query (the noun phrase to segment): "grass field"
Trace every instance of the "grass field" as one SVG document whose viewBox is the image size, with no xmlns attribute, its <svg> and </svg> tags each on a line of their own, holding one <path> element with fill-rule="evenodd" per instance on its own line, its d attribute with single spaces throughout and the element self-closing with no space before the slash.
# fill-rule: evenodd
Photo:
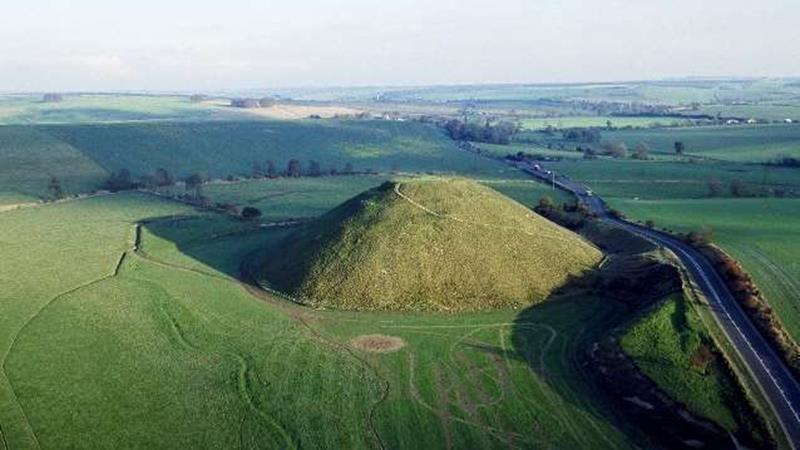
<svg viewBox="0 0 800 450">
<path fill-rule="evenodd" d="M 742 432 L 741 427 L 752 427 L 749 432 L 759 434 L 758 422 L 746 406 L 741 404 L 741 393 L 720 355 L 714 352 L 714 344 L 700 319 L 682 295 L 676 294 L 667 299 L 631 326 L 623 335 L 620 341 L 623 350 L 632 358 L 645 374 L 653 380 L 674 399 L 686 405 L 692 411 L 704 417 L 710 418 L 732 433 Z"/>
<path fill-rule="evenodd" d="M 683 126 L 691 124 L 690 120 L 681 118 L 661 117 L 637 117 L 603 116 L 566 116 L 562 117 L 526 118 L 521 120 L 521 125 L 524 129 L 537 130 L 544 129 L 550 127 L 561 129 L 568 128 L 603 127 L 607 127 L 609 121 L 613 127 L 628 127 L 643 128 L 673 126 Z"/>
<path fill-rule="evenodd" d="M 391 178 L 386 175 L 351 175 L 351 176 L 260 179 L 243 180 L 231 183 L 223 182 L 206 184 L 203 188 L 203 194 L 213 203 L 230 203 L 241 207 L 250 206 L 258 208 L 263 214 L 262 219 L 266 221 L 275 221 L 296 218 L 303 218 L 319 216 L 336 205 L 366 190 L 377 186 Z M 543 196 L 549 196 L 560 204 L 572 202 L 573 198 L 560 190 L 554 190 L 535 180 L 490 178 L 478 181 L 529 207 L 535 207 Z M 181 194 L 186 193 L 182 186 L 159 188 L 162 193 Z"/>
<path fill-rule="evenodd" d="M 0 352 L 5 370 L 0 383 L 0 423 L 11 448 L 30 448 L 35 446 L 25 415 L 11 390 L 9 379 L 13 379 L 12 367 L 7 358 L 22 333 L 40 320 L 42 311 L 63 301 L 65 294 L 111 274 L 123 251 L 130 247 L 133 236 L 132 222 L 142 217 L 163 215 L 175 212 L 186 212 L 185 208 L 136 196 L 129 196 L 111 199 L 101 198 L 0 213 L 0 257 L 4 262 L 0 278 L 3 288 L 0 292 Z M 55 389 L 54 394 L 67 396 L 61 402 L 69 401 L 70 391 Z M 70 353 L 54 352 L 64 357 L 68 358 Z M 59 372 L 41 371 L 57 376 Z M 30 356 L 51 352 L 34 352 Z"/>
<path fill-rule="evenodd" d="M 794 169 L 716 162 L 688 162 L 660 160 L 645 161 L 604 159 L 587 161 L 567 161 L 547 163 L 547 167 L 588 185 L 595 191 L 608 198 L 636 198 L 652 200 L 656 199 L 705 198 L 709 196 L 709 184 L 712 179 L 721 182 L 720 197 L 731 197 L 730 185 L 735 180 L 741 181 L 754 191 L 766 189 L 781 189 L 791 192 L 800 192 L 800 172 Z"/>
<path fill-rule="evenodd" d="M 85 192 L 91 190 L 108 176 L 105 170 L 74 147 L 47 134 L 28 127 L 15 127 L 0 127 L 0 205 L 38 200 L 40 196 L 48 195 L 47 188 L 51 176 L 56 176 L 60 181 L 64 190 L 68 193 Z"/>
<path fill-rule="evenodd" d="M 274 160 L 282 170 L 290 158 L 321 161 L 323 168 L 375 169 L 380 175 L 258 180 L 207 184 L 203 191 L 212 201 L 259 207 L 265 221 L 316 216 L 399 173 L 437 173 L 466 175 L 530 207 L 546 194 L 560 203 L 570 199 L 500 163 L 461 151 L 435 127 L 412 122 L 312 120 L 285 121 L 249 120 L 177 97 L 68 96 L 61 104 L 39 104 L 34 97 L 0 97 L 0 136 L 0 373 L 0 449 L 45 447 L 68 448 L 162 447 L 166 448 L 649 448 L 653 446 L 597 391 L 579 357 L 591 342 L 618 329 L 631 311 L 614 301 L 582 294 L 557 296 L 535 306 L 481 313 L 438 314 L 323 311 L 307 309 L 238 282 L 242 265 L 256 249 L 273 248 L 295 228 L 266 228 L 139 193 L 124 193 L 5 211 L 12 204 L 38 201 L 54 174 L 69 194 L 94 190 L 112 171 L 127 168 L 137 176 L 162 167 L 182 177 L 196 171 L 215 177 L 250 174 L 252 161 Z M 551 163 L 547 166 L 586 183 L 630 216 L 680 231 L 712 225 L 718 242 L 746 266 L 796 339 L 800 336 L 800 274 L 794 242 L 800 242 L 800 202 L 796 199 L 705 199 L 712 176 L 728 186 L 735 179 L 757 186 L 800 189 L 800 171 L 726 162 L 599 160 Z M 738 422 L 737 407 L 728 403 L 726 388 L 683 368 L 705 333 L 674 298 L 636 324 L 626 344 L 650 374 L 696 410 L 731 428 Z M 796 155 L 800 127 L 774 126 L 614 132 L 631 146 L 650 138 L 654 152 L 669 153 L 676 132 L 687 142 L 687 153 L 746 162 L 783 151 Z M 718 98 L 723 89 L 679 84 L 672 86 L 595 85 L 538 87 L 436 88 L 401 95 L 431 99 L 472 98 L 481 101 L 571 97 L 625 101 Z M 353 340 L 368 335 L 396 338 L 401 346 L 382 354 Z M 467 234 L 462 247 L 490 248 L 495 241 Z M 504 250 L 513 254 L 524 240 L 508 238 Z M 741 93 L 756 96 L 769 86 L 742 87 Z M 483 209 L 469 202 L 459 214 L 470 216 Z M 491 151 L 531 150 L 525 146 L 498 146 Z M 685 331 L 669 327 L 683 314 Z M 486 262 L 477 257 L 465 262 L 477 267 Z M 434 222 L 427 230 L 434 235 L 443 228 Z M 135 246 L 136 222 L 144 222 Z M 548 260 L 562 263 L 558 252 Z"/>
<path fill-rule="evenodd" d="M 704 114 L 712 116 L 720 115 L 723 117 L 736 117 L 745 119 L 754 118 L 773 121 L 782 121 L 786 119 L 791 119 L 795 121 L 800 121 L 800 104 L 786 104 L 786 98 L 775 101 L 743 105 L 703 105 L 691 114 Z"/>
<path fill-rule="evenodd" d="M 679 231 L 692 231 L 708 225 L 714 230 L 714 240 L 739 261 L 752 276 L 793 337 L 800 341 L 800 263 L 797 258 L 800 246 L 800 199 L 708 199 L 701 200 L 634 201 L 626 200 L 614 200 L 612 204 L 633 218 L 644 220 L 654 220 L 657 226 Z"/>
<path fill-rule="evenodd" d="M 641 142 L 647 143 L 653 152 L 674 153 L 674 143 L 679 140 L 685 144 L 685 153 L 729 161 L 746 162 L 767 162 L 784 155 L 796 157 L 800 156 L 800 124 L 750 125 L 699 127 L 666 128 L 639 130 L 623 130 L 603 133 L 604 140 L 625 142 L 631 149 Z"/>
<path fill-rule="evenodd" d="M 547 157 L 553 159 L 583 159 L 583 154 L 573 150 L 568 150 L 550 149 L 545 146 L 533 144 L 524 144 L 518 143 L 506 145 L 487 144 L 481 143 L 477 145 L 483 150 L 497 156 L 504 157 L 508 155 L 513 155 L 519 152 Z"/>
<path fill-rule="evenodd" d="M 455 144 L 434 126 L 406 122 L 372 121 L 269 121 L 165 123 L 55 126 L 41 128 L 46 132 L 73 146 L 108 170 L 128 169 L 135 174 L 148 173 L 161 166 L 173 173 L 184 175 L 194 172 L 204 172 L 213 177 L 221 177 L 230 174 L 249 174 L 254 160 L 262 164 L 271 159 L 282 169 L 293 157 L 305 164 L 311 159 L 319 161 L 324 169 L 332 167 L 341 170 L 350 162 L 355 170 L 402 171 L 429 171 L 486 174 L 503 173 L 503 165 L 484 162 L 477 156 L 455 151 Z"/>
<path fill-rule="evenodd" d="M 123 95 L 66 95 L 61 103 L 45 103 L 41 101 L 42 96 L 22 95 L 0 95 L 0 125 L 16 124 L 81 123 L 105 123 L 139 121 L 219 119 L 237 117 L 237 113 L 201 103 L 191 103 L 186 96 L 145 96 Z"/>
<path fill-rule="evenodd" d="M 263 214 L 262 218 L 268 221 L 295 218 L 302 218 L 319 216 L 334 206 L 368 189 L 379 185 L 389 178 L 384 175 L 352 175 L 350 176 L 322 177 L 307 177 L 245 180 L 232 183 L 211 183 L 203 186 L 203 195 L 207 196 L 212 203 L 230 203 L 241 207 L 250 206 L 258 208 Z M 175 186 L 161 189 L 165 192 L 180 194 L 186 192 L 183 187 Z"/>
<path fill-rule="evenodd" d="M 335 168 L 342 171 L 348 163 L 357 171 L 372 170 L 384 172 L 428 172 L 453 173 L 492 178 L 522 178 L 521 173 L 502 164 L 457 150 L 454 143 L 433 126 L 407 122 L 369 121 L 221 121 L 32 126 L 0 127 L 0 198 L 37 198 L 47 195 L 46 188 L 51 174 L 59 177 L 68 193 L 83 192 L 99 187 L 111 171 L 129 169 L 135 178 L 163 167 L 178 177 L 200 172 L 216 178 L 232 175 L 250 175 L 254 161 L 264 166 L 267 160 L 273 160 L 281 171 L 285 169 L 289 160 L 296 157 L 305 168 L 312 159 L 318 161 L 324 170 Z"/>
<path fill-rule="evenodd" d="M 559 204 L 570 203 L 574 202 L 574 197 L 558 189 L 554 190 L 552 188 L 534 180 L 515 180 L 517 179 L 505 180 L 500 179 L 496 180 L 481 180 L 482 183 L 523 204 L 531 208 L 535 207 L 539 202 L 542 197 L 549 197 Z"/>
<path fill-rule="evenodd" d="M 480 447 L 630 448 L 640 437 L 617 418 L 573 360 L 578 350 L 618 322 L 620 314 L 614 303 L 586 297 L 563 298 L 528 310 L 449 316 L 432 315 L 317 312 L 296 307 L 265 294 L 255 297 L 229 277 L 243 256 L 286 231 L 263 231 L 238 237 L 213 237 L 226 227 L 240 227 L 240 222 L 208 216 L 188 221 L 168 218 L 191 212 L 184 207 L 129 193 L 0 214 L 0 256 L 13 270 L 3 272 L 2 313 L 3 377 L 0 386 L 0 425 L 8 447 L 84 447 L 157 446 L 163 448 L 209 447 L 372 448 L 381 444 L 389 448 Z M 393 353 L 369 353 L 347 345 L 353 337 L 366 334 L 381 334 L 402 338 L 405 347 Z M 131 250 L 134 220 L 164 216 L 168 219 L 146 225 L 140 251 Z M 179 226 L 180 233 L 164 231 Z"/>
</svg>

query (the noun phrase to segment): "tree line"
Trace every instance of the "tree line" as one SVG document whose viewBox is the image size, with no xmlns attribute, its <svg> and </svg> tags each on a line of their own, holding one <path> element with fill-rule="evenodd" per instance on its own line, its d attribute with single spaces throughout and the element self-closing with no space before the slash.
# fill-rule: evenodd
<svg viewBox="0 0 800 450">
<path fill-rule="evenodd" d="M 452 140 L 461 141 L 469 141 L 494 144 L 506 145 L 510 143 L 512 138 L 520 129 L 518 125 L 514 123 L 505 121 L 501 121 L 494 123 L 487 120 L 483 124 L 473 121 L 466 121 L 457 119 L 453 119 L 448 121 L 444 124 L 444 128 Z"/>
<path fill-rule="evenodd" d="M 268 160 L 264 162 L 254 161 L 251 164 L 251 178 L 258 178 L 296 177 L 305 176 L 317 177 L 328 175 L 351 175 L 356 173 L 351 162 L 347 162 L 341 169 L 334 166 L 324 168 L 320 162 L 316 160 L 309 160 L 305 165 L 298 159 L 292 159 L 289 160 L 284 168 L 281 170 L 273 160 Z"/>
</svg>

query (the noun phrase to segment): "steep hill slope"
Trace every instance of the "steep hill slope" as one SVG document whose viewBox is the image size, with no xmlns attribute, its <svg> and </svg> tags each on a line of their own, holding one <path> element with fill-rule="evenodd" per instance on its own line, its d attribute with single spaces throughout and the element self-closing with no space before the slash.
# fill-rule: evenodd
<svg viewBox="0 0 800 450">
<path fill-rule="evenodd" d="M 430 178 L 389 182 L 353 198 L 289 236 L 278 247 L 265 250 L 258 274 L 264 284 L 292 295 L 302 302 L 318 307 L 351 309 L 463 311 L 519 306 L 543 300 L 572 275 L 578 275 L 600 261 L 601 252 L 576 235 L 557 226 L 497 192 L 478 183 L 461 179 Z"/>
</svg>

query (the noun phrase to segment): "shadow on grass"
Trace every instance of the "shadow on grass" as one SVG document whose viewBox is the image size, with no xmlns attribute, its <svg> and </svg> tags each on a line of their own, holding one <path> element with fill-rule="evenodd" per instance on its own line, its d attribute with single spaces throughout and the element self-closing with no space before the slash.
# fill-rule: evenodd
<svg viewBox="0 0 800 450">
<path fill-rule="evenodd" d="M 461 344 L 472 350 L 489 354 L 495 357 L 522 362 L 564 402 L 582 413 L 566 412 L 575 422 L 593 420 L 607 423 L 621 431 L 633 441 L 649 444 L 649 440 L 615 406 L 594 375 L 595 368 L 589 363 L 588 353 L 595 342 L 610 334 L 634 315 L 638 308 L 609 299 L 587 293 L 584 279 L 575 279 L 560 289 L 561 294 L 538 304 L 525 308 L 515 317 L 511 338 L 511 347 L 507 349 L 472 343 Z M 595 425 L 584 422 L 578 429 L 595 429 Z"/>
<path fill-rule="evenodd" d="M 273 242 L 277 242 L 293 229 L 292 227 L 261 227 L 258 222 L 249 222 L 221 215 L 203 215 L 199 216 L 172 216 L 152 218 L 141 222 L 144 235 L 141 250 L 145 255 L 158 260 L 169 259 L 170 247 L 174 245 L 178 252 L 206 266 L 209 273 L 217 272 L 244 281 L 241 271 L 242 262 L 248 260 L 250 255 Z M 148 235 L 156 238 L 148 241 Z"/>
</svg>

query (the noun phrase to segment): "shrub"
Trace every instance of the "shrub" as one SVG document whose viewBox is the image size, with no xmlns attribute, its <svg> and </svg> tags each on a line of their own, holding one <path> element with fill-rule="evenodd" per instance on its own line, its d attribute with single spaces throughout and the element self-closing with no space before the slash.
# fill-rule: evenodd
<svg viewBox="0 0 800 450">
<path fill-rule="evenodd" d="M 700 250 L 714 265 L 716 270 L 721 275 L 727 286 L 761 333 L 782 356 L 787 364 L 796 376 L 800 376 L 800 347 L 790 336 L 781 322 L 748 274 L 735 260 L 719 248 L 713 245 L 705 245 Z"/>
<path fill-rule="evenodd" d="M 241 214 L 242 219 L 251 220 L 261 217 L 262 213 L 260 210 L 254 207 L 249 206 L 242 209 Z"/>
</svg>

